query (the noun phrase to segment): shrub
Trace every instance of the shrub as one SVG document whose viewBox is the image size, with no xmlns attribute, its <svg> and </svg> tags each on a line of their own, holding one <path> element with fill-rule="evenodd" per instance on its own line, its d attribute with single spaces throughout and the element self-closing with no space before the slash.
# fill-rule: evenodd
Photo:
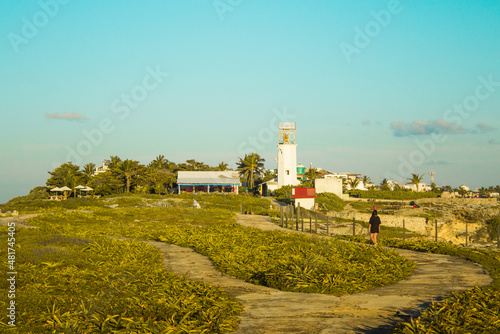
<svg viewBox="0 0 500 334">
<path fill-rule="evenodd" d="M 318 203 L 320 209 L 328 211 L 342 211 L 344 207 L 347 203 L 341 199 L 336 195 L 332 193 L 319 193 L 321 194 L 317 194 L 316 201 L 316 203 Z"/>
<path fill-rule="evenodd" d="M 488 235 L 489 233 L 490 240 L 496 240 L 498 237 L 498 231 L 500 224 L 500 217 L 495 217 L 497 218 L 490 219 L 486 221 L 487 225 Z"/>
<path fill-rule="evenodd" d="M 348 191 L 349 195 L 354 197 L 367 198 L 397 200 L 413 200 L 421 198 L 432 198 L 437 197 L 440 193 L 432 192 L 416 192 L 401 190 L 389 191 L 391 190 L 369 190 L 365 191 L 361 190 L 352 190 Z"/>
</svg>

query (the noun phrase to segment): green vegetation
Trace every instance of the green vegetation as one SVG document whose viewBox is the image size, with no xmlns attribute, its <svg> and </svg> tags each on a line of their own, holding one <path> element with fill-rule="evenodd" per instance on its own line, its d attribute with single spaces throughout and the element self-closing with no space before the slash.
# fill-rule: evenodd
<svg viewBox="0 0 500 334">
<path fill-rule="evenodd" d="M 320 209 L 320 210 L 329 211 L 338 211 L 336 212 L 342 211 L 347 202 L 344 201 L 336 195 L 332 193 L 319 193 L 321 194 L 317 194 L 316 200 L 316 204 L 317 202 Z"/>
<path fill-rule="evenodd" d="M 382 199 L 395 200 L 415 200 L 421 198 L 430 198 L 437 197 L 440 193 L 430 192 L 415 192 L 403 190 L 397 190 L 393 191 L 387 190 L 369 190 L 365 191 L 361 190 L 351 190 L 347 192 L 351 195 L 350 196 L 364 198 Z"/>
<path fill-rule="evenodd" d="M 396 333 L 500 333 L 500 322 L 498 316 L 500 312 L 500 253 L 460 247 L 451 244 L 437 243 L 424 240 L 409 242 L 405 242 L 395 239 L 384 239 L 383 243 L 389 246 L 461 257 L 481 265 L 486 268 L 494 280 L 490 286 L 472 289 L 461 293 L 451 295 L 441 302 L 435 303 L 418 317 L 409 323 L 402 324 Z"/>
<path fill-rule="evenodd" d="M 290 203 L 292 196 L 292 186 L 286 185 L 288 186 L 283 186 L 278 189 L 274 191 L 274 198 L 280 201 L 287 203 L 287 204 Z"/>
<path fill-rule="evenodd" d="M 498 234 L 500 223 L 500 217 L 497 217 L 486 221 L 488 233 L 491 240 L 495 240 L 498 238 Z"/>
<path fill-rule="evenodd" d="M 240 305 L 216 288 L 165 272 L 157 251 L 143 242 L 112 240 L 108 236 L 120 236 L 161 241 L 188 247 L 209 257 L 220 271 L 253 283 L 288 291 L 326 293 L 340 296 L 395 282 L 408 276 L 415 266 L 394 252 L 374 247 L 365 247 L 366 238 L 347 236 L 325 239 L 245 228 L 235 223 L 233 213 L 239 211 L 240 203 L 249 211 L 275 215 L 268 200 L 243 195 L 235 196 L 200 194 L 195 196 L 202 206 L 201 211 L 191 208 L 193 195 L 131 195 L 95 200 L 84 199 L 61 201 L 17 200 L 2 208 L 12 210 L 46 213 L 29 220 L 29 224 L 41 227 L 35 230 L 18 230 L 16 235 L 18 260 L 19 286 L 17 301 L 24 306 L 18 317 L 18 330 L 43 333 L 56 332 L 128 332 L 215 333 L 232 330 L 236 327 Z M 490 286 L 453 294 L 423 312 L 419 318 L 399 326 L 398 333 L 462 332 L 499 332 L 500 284 L 500 254 L 423 240 L 402 242 L 402 229 L 385 227 L 380 241 L 381 245 L 459 256 L 484 266 L 495 280 Z M 159 201 L 169 202 L 168 207 L 149 207 Z M 499 221 L 491 220 L 489 224 L 494 232 Z M 332 206 L 340 200 L 326 195 Z M 406 238 L 415 237 L 406 230 Z M 1 228 L 2 234 L 6 238 L 6 228 Z M 357 242 L 347 244 L 339 239 Z M 3 300 L 0 307 L 7 307 Z"/>
<path fill-rule="evenodd" d="M 37 333 L 88 333 L 92 332 L 121 333 L 215 333 L 236 329 L 238 323 L 237 316 L 241 310 L 240 305 L 231 297 L 221 291 L 202 282 L 190 281 L 181 276 L 165 272 L 162 266 L 162 258 L 158 251 L 144 242 L 106 238 L 84 238 L 48 233 L 36 230 L 18 230 L 16 234 L 17 271 L 23 273 L 17 276 L 16 304 L 21 305 L 14 329 L 3 322 L 0 326 L 6 331 Z M 7 280 L 1 280 L 0 286 L 5 292 L 8 288 Z M 7 302 L 2 298 L 0 308 L 7 309 Z M 2 238 L 7 239 L 7 228 L 2 228 Z M 2 256 L 7 257 L 5 248 L 1 249 Z"/>
<path fill-rule="evenodd" d="M 416 187 L 416 191 L 419 192 L 419 186 L 425 174 L 421 174 L 421 175 L 413 173 L 412 172 L 412 177 L 407 179 L 407 180 L 411 182 L 408 183 L 415 185 Z"/>
<path fill-rule="evenodd" d="M 435 304 L 431 307 L 423 311 L 420 317 L 408 323 L 401 324 L 396 333 L 403 333 L 407 334 L 422 333 L 500 333 L 500 327 L 499 319 L 500 309 L 500 292 L 475 287 L 462 293 L 454 293 L 443 301 Z"/>
<path fill-rule="evenodd" d="M 30 224 L 40 227 L 42 233 L 59 233 L 86 238 L 104 235 L 114 235 L 137 238 L 157 240 L 192 248 L 198 252 L 209 257 L 220 271 L 247 281 L 289 291 L 312 292 L 340 295 L 361 291 L 400 280 L 409 275 L 414 265 L 393 252 L 377 250 L 353 244 L 347 244 L 333 240 L 315 239 L 302 235 L 291 235 L 280 232 L 272 232 L 243 227 L 233 222 L 230 211 L 212 208 L 199 210 L 175 207 L 171 208 L 145 208 L 129 207 L 119 209 L 95 208 L 93 212 L 77 211 L 42 215 L 30 220 Z"/>
<path fill-rule="evenodd" d="M 246 184 L 249 189 L 253 189 L 255 184 L 255 180 L 261 175 L 263 174 L 264 166 L 264 159 L 260 157 L 256 152 L 251 154 L 245 154 L 245 157 L 240 159 L 238 163 L 238 170 L 241 176 L 244 180 Z"/>
</svg>

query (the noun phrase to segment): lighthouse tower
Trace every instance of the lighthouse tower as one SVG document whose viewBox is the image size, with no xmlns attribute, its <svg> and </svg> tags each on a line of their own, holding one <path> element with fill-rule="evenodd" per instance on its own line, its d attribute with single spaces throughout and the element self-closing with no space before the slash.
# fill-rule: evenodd
<svg viewBox="0 0 500 334">
<path fill-rule="evenodd" d="M 296 161 L 297 161 L 295 137 L 296 127 L 295 122 L 279 123 L 279 133 L 278 156 L 278 187 L 286 185 L 297 185 L 300 183 L 297 179 L 297 166 Z"/>
</svg>

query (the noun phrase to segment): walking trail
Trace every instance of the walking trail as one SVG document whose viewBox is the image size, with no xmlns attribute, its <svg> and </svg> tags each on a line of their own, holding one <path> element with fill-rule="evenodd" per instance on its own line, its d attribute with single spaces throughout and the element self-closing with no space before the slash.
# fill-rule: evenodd
<svg viewBox="0 0 500 334">
<path fill-rule="evenodd" d="M 398 283 L 356 294 L 340 297 L 328 295 L 286 292 L 251 284 L 216 271 L 210 260 L 188 248 L 151 241 L 147 241 L 162 253 L 166 270 L 179 274 L 185 274 L 188 279 L 205 281 L 219 287 L 242 303 L 244 310 L 241 315 L 239 328 L 233 333 L 240 334 L 258 334 L 293 333 L 316 334 L 339 333 L 390 333 L 398 321 L 409 321 L 411 316 L 415 317 L 433 301 L 438 301 L 446 294 L 490 284 L 492 279 L 484 268 L 471 262 L 455 257 L 397 249 L 395 250 L 409 260 L 418 262 L 416 268 L 412 276 Z M 288 232 L 292 231 L 283 229 L 270 222 L 268 217 L 238 214 L 236 221 L 242 225 L 267 230 L 279 229 Z"/>
</svg>

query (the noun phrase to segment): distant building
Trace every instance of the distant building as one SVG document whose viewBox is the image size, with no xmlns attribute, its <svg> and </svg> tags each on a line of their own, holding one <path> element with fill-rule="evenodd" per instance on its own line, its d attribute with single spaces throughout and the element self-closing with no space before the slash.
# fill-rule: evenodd
<svg viewBox="0 0 500 334">
<path fill-rule="evenodd" d="M 99 174 L 102 173 L 106 172 L 109 168 L 109 166 L 110 162 L 106 161 L 103 161 L 101 166 L 96 167 L 96 169 L 92 175 L 94 176 Z"/>
<path fill-rule="evenodd" d="M 418 192 L 429 191 L 433 188 L 425 183 L 422 182 L 418 184 Z M 402 186 L 405 189 L 411 190 L 412 191 L 417 192 L 417 185 L 413 184 L 406 184 Z"/>
<path fill-rule="evenodd" d="M 238 194 L 238 186 L 241 186 L 239 175 L 237 171 L 179 171 L 177 179 L 178 189 L 178 193 L 186 192 L 191 193 L 201 192 L 212 193 L 231 193 Z"/>
<path fill-rule="evenodd" d="M 299 165 L 297 167 L 297 179 L 300 181 L 305 181 L 307 180 L 306 171 L 306 167 L 302 165 L 303 164 L 299 162 Z"/>
<path fill-rule="evenodd" d="M 367 190 L 364 185 L 362 181 L 362 174 L 358 173 L 331 173 L 324 176 L 326 178 L 337 178 L 343 180 L 343 182 L 347 185 L 347 189 L 351 188 L 349 184 L 350 180 L 357 179 L 360 181 L 356 187 L 356 190 Z"/>
<path fill-rule="evenodd" d="M 316 191 L 317 194 L 322 193 L 329 192 L 327 193 L 332 193 L 342 198 L 343 194 L 343 186 L 342 179 L 334 177 L 330 178 L 319 178 L 314 180 L 315 187 Z"/>
<path fill-rule="evenodd" d="M 292 191 L 292 199 L 294 199 L 295 207 L 296 207 L 300 205 L 300 207 L 305 208 L 309 210 L 314 210 L 315 204 L 316 192 L 315 188 L 293 188 Z"/>
</svg>

